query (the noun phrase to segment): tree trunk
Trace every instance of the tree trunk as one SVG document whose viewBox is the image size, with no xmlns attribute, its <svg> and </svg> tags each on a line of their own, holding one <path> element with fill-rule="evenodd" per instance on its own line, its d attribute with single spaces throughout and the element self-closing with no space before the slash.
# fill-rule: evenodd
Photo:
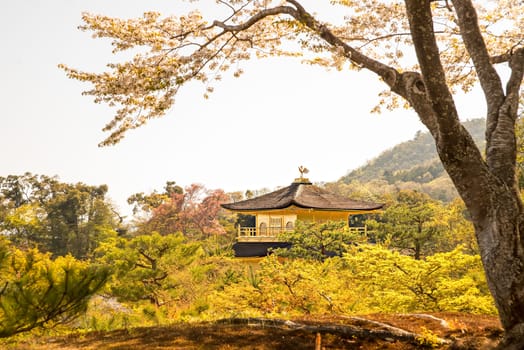
<svg viewBox="0 0 524 350">
<path fill-rule="evenodd" d="M 523 216 L 519 207 L 518 193 L 505 189 L 498 192 L 499 196 L 495 198 L 495 205 L 482 222 L 474 222 L 482 260 L 490 290 L 496 304 L 501 322 L 506 332 L 506 336 L 499 349 L 524 349 L 524 258 L 521 236 L 522 220 Z"/>
<path fill-rule="evenodd" d="M 421 258 L 421 245 L 419 240 L 417 239 L 415 239 L 414 250 L 414 259 L 416 260 L 420 260 Z"/>
<path fill-rule="evenodd" d="M 471 0 L 452 0 L 462 38 L 475 67 L 487 104 L 486 160 L 482 156 L 467 130 L 460 124 L 457 110 L 446 80 L 446 75 L 441 63 L 439 49 L 433 30 L 433 20 L 430 2 L 415 0 L 406 0 L 406 7 L 413 41 L 421 71 L 420 75 L 414 72 L 408 77 L 407 72 L 391 82 L 392 90 L 408 100 L 435 139 L 439 157 L 463 200 L 472 218 L 489 287 L 495 301 L 506 336 L 501 348 L 508 349 L 524 349 L 524 250 L 520 234 L 524 217 L 515 175 L 516 161 L 515 124 L 517 117 L 519 93 L 524 71 L 524 49 L 515 50 L 510 60 L 511 75 L 504 91 L 500 77 L 493 67 L 478 24 L 476 13 Z"/>
<path fill-rule="evenodd" d="M 498 169 L 490 164 L 489 155 L 487 162 L 482 163 L 475 159 L 474 153 L 470 154 L 462 147 L 454 149 L 450 146 L 450 142 L 440 138 L 437 142 L 437 150 L 444 166 L 450 176 L 467 207 L 472 219 L 489 288 L 498 309 L 501 322 L 506 332 L 505 340 L 500 345 L 499 349 L 524 349 L 524 254 L 523 243 L 520 233 L 524 227 L 523 222 L 524 218 L 520 196 L 514 176 L 507 176 L 508 171 L 511 175 L 512 169 Z M 509 144 L 498 144 L 498 151 L 491 154 L 512 153 L 513 145 Z M 467 143 L 459 139 L 458 143 Z M 466 132 L 461 130 L 458 135 Z"/>
<path fill-rule="evenodd" d="M 453 181 L 471 216 L 489 288 L 498 309 L 501 322 L 506 332 L 506 336 L 499 349 L 524 349 L 524 253 L 522 237 L 524 218 L 520 196 L 514 173 L 515 166 L 498 167 L 499 162 L 489 157 L 513 153 L 514 142 L 501 142 L 494 146 L 495 135 L 487 147 L 487 161 L 479 160 L 475 153 L 468 151 L 472 146 L 468 140 L 470 135 L 462 127 L 452 139 L 447 139 L 445 135 L 437 138 L 437 150 L 444 166 Z M 502 135 L 507 133 L 503 128 L 512 129 L 514 125 L 499 123 L 497 132 Z M 516 119 L 516 112 L 512 118 Z"/>
</svg>

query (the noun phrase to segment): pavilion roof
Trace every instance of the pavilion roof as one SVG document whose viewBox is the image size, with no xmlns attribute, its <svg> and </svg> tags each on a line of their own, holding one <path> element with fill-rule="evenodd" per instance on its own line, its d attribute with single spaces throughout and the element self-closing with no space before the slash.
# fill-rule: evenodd
<svg viewBox="0 0 524 350">
<path fill-rule="evenodd" d="M 385 204 L 360 201 L 353 200 L 327 191 L 314 185 L 306 179 L 301 179 L 307 181 L 296 181 L 291 184 L 291 185 L 261 196 L 254 198 L 232 203 L 222 204 L 222 207 L 234 211 L 253 211 L 283 209 L 293 206 L 308 209 L 339 211 L 368 211 L 381 209 Z"/>
</svg>

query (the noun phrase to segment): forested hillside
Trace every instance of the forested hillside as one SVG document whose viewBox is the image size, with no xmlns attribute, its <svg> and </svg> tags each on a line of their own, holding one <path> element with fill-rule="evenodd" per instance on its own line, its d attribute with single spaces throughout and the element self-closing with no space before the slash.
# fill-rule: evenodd
<svg viewBox="0 0 524 350">
<path fill-rule="evenodd" d="M 393 185 L 397 188 L 405 188 L 421 190 L 441 200 L 450 201 L 456 192 L 453 187 L 438 158 L 433 140 L 429 132 L 418 132 L 412 140 L 401 143 L 391 149 L 387 150 L 363 166 L 352 171 L 340 179 L 337 183 L 347 185 L 356 182 L 362 184 L 373 182 L 385 185 Z M 483 149 L 484 144 L 485 119 L 480 118 L 463 122 L 464 126 L 468 129 L 476 143 Z"/>
</svg>

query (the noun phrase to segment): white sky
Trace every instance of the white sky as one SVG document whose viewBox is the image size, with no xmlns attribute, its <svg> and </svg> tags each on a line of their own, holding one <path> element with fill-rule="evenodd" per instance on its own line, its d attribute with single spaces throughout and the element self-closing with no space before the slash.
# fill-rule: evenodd
<svg viewBox="0 0 524 350">
<path fill-rule="evenodd" d="M 157 10 L 165 14 L 175 13 L 174 9 L 181 1 L 169 0 L 6 0 L 0 2 L 0 32 L 3 38 L 0 58 L 1 148 L 0 176 L 30 172 L 37 174 L 56 175 L 64 182 L 82 182 L 93 185 L 108 184 L 110 196 L 123 212 L 129 212 L 124 200 L 132 193 L 160 190 L 168 179 L 182 186 L 200 182 L 210 189 L 219 188 L 229 191 L 285 186 L 298 176 L 297 166 L 304 165 L 310 169 L 311 181 L 334 181 L 398 143 L 412 138 L 423 126 L 411 111 L 401 111 L 377 115 L 369 113 L 384 86 L 375 76 L 364 72 L 326 72 L 323 68 L 300 65 L 299 60 L 277 59 L 254 62 L 244 67 L 246 72 L 240 79 L 223 79 L 209 100 L 202 99 L 203 89 L 200 85 L 187 86 L 178 97 L 175 107 L 166 117 L 152 121 L 143 128 L 130 132 L 122 142 L 114 147 L 98 148 L 97 144 L 105 137 L 101 129 L 112 117 L 112 111 L 107 106 L 94 104 L 91 98 L 80 94 L 91 86 L 67 79 L 56 64 L 63 63 L 77 68 L 101 71 L 106 63 L 114 60 L 107 42 L 92 39 L 90 34 L 77 30 L 83 11 L 122 17 L 135 17 L 147 10 Z M 461 99 L 465 119 L 484 115 L 482 98 Z M 307 1 L 318 6 L 319 0 Z"/>
</svg>

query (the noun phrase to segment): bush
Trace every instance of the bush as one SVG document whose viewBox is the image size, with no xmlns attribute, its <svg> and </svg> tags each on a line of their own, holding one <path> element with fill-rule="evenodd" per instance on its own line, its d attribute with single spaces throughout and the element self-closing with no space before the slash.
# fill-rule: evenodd
<svg viewBox="0 0 524 350">
<path fill-rule="evenodd" d="M 52 327 L 59 324 L 68 322 L 77 317 L 81 312 L 86 310 L 88 301 L 93 294 L 102 288 L 109 276 L 108 268 L 77 260 L 71 256 L 60 257 L 55 260 L 51 260 L 50 255 L 41 253 L 35 249 L 25 252 L 9 246 L 3 238 L 0 242 L 0 274 L 1 278 L 0 301 L 0 337 L 7 337 L 39 327 Z"/>
</svg>

